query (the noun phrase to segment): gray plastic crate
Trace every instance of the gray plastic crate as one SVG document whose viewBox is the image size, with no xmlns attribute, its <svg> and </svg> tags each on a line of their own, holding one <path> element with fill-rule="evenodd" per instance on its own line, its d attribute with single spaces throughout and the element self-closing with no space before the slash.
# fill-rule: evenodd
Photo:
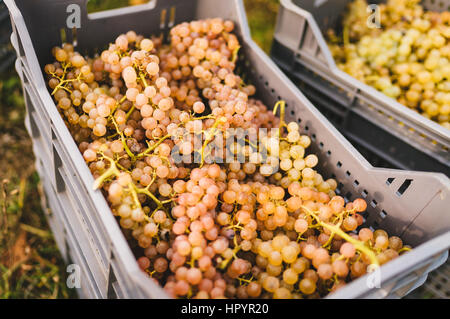
<svg viewBox="0 0 450 319">
<path fill-rule="evenodd" d="M 437 123 L 424 117 L 373 88 L 357 80 L 339 69 L 336 65 L 322 34 L 329 28 L 339 30 L 339 24 L 347 4 L 353 0 L 320 1 L 316 0 L 281 0 L 271 53 L 272 58 L 296 83 L 300 84 L 303 91 L 313 102 L 333 123 L 339 130 L 357 146 L 361 146 L 390 164 L 390 166 L 404 169 L 441 172 L 450 177 L 450 131 Z M 426 8 L 441 11 L 450 8 L 450 0 L 421 1 Z M 369 3 L 380 3 L 386 1 L 376 0 Z"/>
<path fill-rule="evenodd" d="M 320 158 L 320 171 L 326 176 L 336 177 L 340 182 L 338 191 L 348 199 L 363 196 L 369 203 L 366 218 L 366 225 L 385 228 L 390 234 L 401 235 L 406 242 L 416 247 L 414 251 L 404 255 L 381 268 L 381 289 L 367 287 L 365 277 L 356 280 L 330 297 L 336 296 L 348 298 L 402 296 L 424 282 L 428 272 L 444 262 L 450 243 L 450 180 L 442 174 L 423 173 L 374 168 L 349 143 L 315 108 L 251 39 L 242 2 L 238 0 L 229 1 L 213 0 L 167 0 L 132 8 L 114 10 L 86 17 L 86 1 L 62 1 L 6 0 L 13 22 L 12 42 L 18 54 L 17 69 L 21 76 L 27 108 L 27 126 L 33 139 L 38 169 L 45 182 L 52 214 L 62 227 L 65 238 L 58 241 L 67 246 L 66 254 L 83 269 L 85 283 L 82 295 L 87 297 L 162 298 L 166 296 L 163 291 L 142 273 L 102 193 L 92 189 L 93 178 L 53 101 L 46 86 L 42 71 L 43 66 L 51 61 L 50 51 L 53 46 L 60 44 L 60 31 L 65 25 L 67 4 L 80 4 L 82 15 L 82 28 L 77 31 L 77 49 L 86 52 L 111 41 L 119 34 L 131 29 L 147 35 L 167 32 L 173 24 L 189 20 L 220 16 L 235 21 L 242 45 L 239 64 L 247 70 L 248 81 L 256 86 L 259 97 L 269 106 L 281 98 L 287 102 L 287 119 L 298 121 L 313 140 L 312 149 Z"/>
</svg>

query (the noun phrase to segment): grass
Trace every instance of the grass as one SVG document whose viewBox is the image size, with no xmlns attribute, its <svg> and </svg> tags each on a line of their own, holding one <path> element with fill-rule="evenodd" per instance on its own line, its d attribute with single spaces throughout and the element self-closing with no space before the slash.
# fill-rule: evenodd
<svg viewBox="0 0 450 319">
<path fill-rule="evenodd" d="M 273 37 L 275 23 L 277 15 L 279 3 L 279 0 L 244 0 L 245 9 L 247 13 L 247 17 L 252 37 L 259 46 L 267 53 L 269 53 Z"/>
<path fill-rule="evenodd" d="M 0 148 L 2 152 L 0 159 L 0 221 L 0 298 L 67 298 L 75 296 L 74 292 L 69 290 L 65 284 L 65 266 L 50 231 L 40 204 L 38 188 L 39 184 L 39 178 L 34 169 L 34 159 L 31 142 L 24 126 L 25 108 L 19 78 L 11 69 L 0 76 Z"/>
</svg>

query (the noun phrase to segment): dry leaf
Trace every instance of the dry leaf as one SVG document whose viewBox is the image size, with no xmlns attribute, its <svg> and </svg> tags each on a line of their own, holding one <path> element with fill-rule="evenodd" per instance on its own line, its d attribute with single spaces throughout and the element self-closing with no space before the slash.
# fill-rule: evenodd
<svg viewBox="0 0 450 319">
<path fill-rule="evenodd" d="M 29 248 L 27 242 L 27 235 L 25 231 L 21 231 L 17 237 L 17 238 L 14 244 L 9 252 L 9 258 L 6 259 L 6 260 L 8 264 L 6 265 L 10 267 L 24 261 L 28 258 L 27 249 L 29 252 Z"/>
</svg>

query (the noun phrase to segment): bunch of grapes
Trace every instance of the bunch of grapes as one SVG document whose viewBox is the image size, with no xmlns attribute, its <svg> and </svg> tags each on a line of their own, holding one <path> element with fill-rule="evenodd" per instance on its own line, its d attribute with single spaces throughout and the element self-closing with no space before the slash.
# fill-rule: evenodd
<svg viewBox="0 0 450 319">
<path fill-rule="evenodd" d="M 94 188 L 102 190 L 126 237 L 137 253 L 139 267 L 162 286 L 171 297 L 186 298 L 319 298 L 365 274 L 370 266 L 382 264 L 409 250 L 398 237 L 388 235 L 385 231 L 362 228 L 364 220 L 361 214 L 366 210 L 366 202 L 360 198 L 348 203 L 336 194 L 337 182 L 333 179 L 326 180 L 314 169 L 320 159 L 307 151 L 312 141 L 307 135 L 302 135 L 298 123 L 284 123 L 285 104 L 280 100 L 272 111 L 261 101 L 254 97 L 255 87 L 244 82 L 236 67 L 239 41 L 233 33 L 234 23 L 220 19 L 206 19 L 177 25 L 170 30 L 170 41 L 167 45 L 158 37 L 147 38 L 130 31 L 121 35 L 104 51 L 93 57 L 82 57 L 69 43 L 53 49 L 55 62 L 45 66 L 49 88 L 57 106 L 95 179 Z M 251 138 L 226 145 L 224 141 L 233 137 L 232 129 L 256 136 L 260 143 Z M 225 162 L 219 160 L 225 153 L 233 159 Z"/>
<path fill-rule="evenodd" d="M 370 85 L 404 105 L 418 112 L 425 117 L 433 120 L 450 130 L 450 12 L 425 12 L 417 0 L 412 1 L 402 0 L 390 0 L 379 6 L 381 28 L 372 28 L 367 25 L 366 0 L 357 0 L 352 2 L 343 23 L 343 34 L 340 39 L 330 30 L 330 48 L 339 68 L 361 81 Z"/>
</svg>

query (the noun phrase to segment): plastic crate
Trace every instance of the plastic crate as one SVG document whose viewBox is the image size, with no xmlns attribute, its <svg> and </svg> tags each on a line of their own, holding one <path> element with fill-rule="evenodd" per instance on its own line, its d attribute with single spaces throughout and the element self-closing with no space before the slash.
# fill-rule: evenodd
<svg viewBox="0 0 450 319">
<path fill-rule="evenodd" d="M 424 117 L 373 88 L 357 80 L 339 69 L 336 65 L 322 34 L 329 28 L 339 29 L 339 24 L 347 4 L 353 0 L 318 1 L 314 0 L 281 0 L 271 53 L 272 59 L 301 87 L 303 92 L 355 146 L 370 150 L 374 157 L 380 157 L 392 167 L 414 170 L 442 172 L 450 177 L 450 130 Z M 450 0 L 422 1 L 426 8 L 442 11 L 450 6 Z M 370 3 L 380 3 L 385 1 L 376 0 Z"/>
<path fill-rule="evenodd" d="M 10 44 L 9 38 L 11 31 L 11 26 L 8 11 L 5 5 L 2 0 L 0 0 L 0 73 L 11 65 L 12 65 L 15 59 L 15 53 L 13 49 Z"/>
<path fill-rule="evenodd" d="M 239 62 L 247 71 L 248 81 L 255 85 L 260 98 L 268 105 L 272 105 L 282 97 L 287 103 L 287 119 L 298 121 L 313 140 L 311 148 L 320 158 L 320 170 L 323 174 L 340 180 L 339 192 L 348 199 L 363 196 L 369 203 L 366 218 L 366 225 L 385 228 L 390 234 L 401 235 L 405 242 L 416 247 L 414 251 L 404 255 L 380 268 L 382 289 L 368 288 L 364 276 L 331 296 L 350 298 L 401 296 L 423 283 L 428 272 L 444 262 L 450 243 L 450 180 L 442 174 L 410 172 L 372 167 L 301 93 L 251 39 L 242 2 L 238 0 L 229 1 L 215 0 L 172 0 L 152 2 L 152 4 L 100 13 L 86 18 L 86 1 L 62 1 L 6 0 L 13 22 L 12 42 L 18 54 L 17 69 L 21 76 L 28 111 L 27 126 L 33 139 L 40 174 L 47 183 L 46 190 L 53 216 L 63 225 L 67 250 L 73 261 L 82 265 L 87 297 L 162 298 L 166 296 L 163 291 L 140 271 L 130 248 L 101 192 L 92 188 L 94 180 L 54 103 L 47 89 L 42 71 L 43 66 L 51 60 L 50 51 L 53 46 L 60 44 L 60 28 L 65 27 L 66 5 L 76 3 L 80 5 L 82 12 L 82 28 L 77 31 L 77 51 L 86 52 L 111 41 L 119 34 L 131 29 L 146 35 L 166 33 L 173 24 L 189 20 L 220 16 L 235 21 L 242 47 Z"/>
</svg>

